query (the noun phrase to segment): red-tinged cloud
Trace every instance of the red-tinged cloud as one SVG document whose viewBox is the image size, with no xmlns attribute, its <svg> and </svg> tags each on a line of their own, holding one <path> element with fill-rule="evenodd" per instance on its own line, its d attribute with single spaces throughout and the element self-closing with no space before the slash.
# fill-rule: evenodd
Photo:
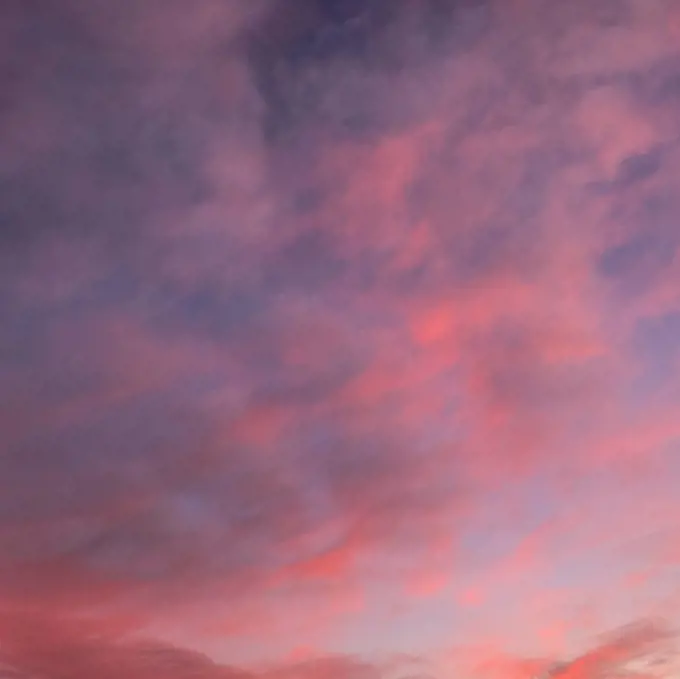
<svg viewBox="0 0 680 679">
<path fill-rule="evenodd" d="M 188 637 L 217 656 L 267 660 L 304 647 L 376 658 L 394 646 L 425 655 L 454 635 L 473 645 L 487 634 L 517 648 L 586 644 L 590 634 L 658 611 L 671 619 L 678 534 L 678 284 L 678 9 L 666 0 L 561 3 L 544 0 L 427 0 L 411 5 L 385 0 L 265 0 L 236 5 L 215 0 L 161 1 L 10 0 L 0 10 L 0 443 L 0 606 L 48 621 L 86 615 L 99 625 Z M 364 677 L 374 671 L 370 663 L 346 671 Z M 313 671 L 343 674 L 344 668 L 318 665 Z M 599 611 L 586 625 L 585 604 Z"/>
<path fill-rule="evenodd" d="M 172 679 L 263 679 L 380 679 L 387 676 L 407 677 L 414 663 L 398 656 L 383 664 L 371 664 L 347 655 L 317 655 L 255 670 L 219 664 L 199 652 L 146 639 L 125 639 L 116 628 L 106 629 L 87 620 L 74 621 L 66 619 L 46 621 L 39 617 L 16 615 L 9 615 L 0 620 L 0 670 L 3 676 L 22 678 L 43 677 L 47 679 L 84 679 L 94 676 L 106 678 L 152 679 L 161 676 Z"/>
<path fill-rule="evenodd" d="M 603 677 L 637 677 L 642 678 L 658 676 L 667 667 L 674 657 L 674 633 L 665 626 L 655 621 L 640 621 L 602 635 L 595 643 L 578 656 L 567 659 L 545 657 L 523 658 L 485 648 L 480 648 L 468 653 L 463 665 L 476 676 L 503 679 L 545 679 L 556 677 L 563 679 L 597 679 Z"/>
</svg>

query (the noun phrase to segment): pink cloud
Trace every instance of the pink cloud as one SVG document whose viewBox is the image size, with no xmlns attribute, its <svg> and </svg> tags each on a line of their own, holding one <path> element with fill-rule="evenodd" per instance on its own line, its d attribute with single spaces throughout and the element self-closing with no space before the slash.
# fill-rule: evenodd
<svg viewBox="0 0 680 679">
<path fill-rule="evenodd" d="M 235 9 L 203 0 L 188 14 L 180 1 L 108 4 L 46 1 L 42 15 L 14 1 L 0 11 L 3 50 L 14 54 L 2 118 L 0 273 L 0 594 L 8 607 L 31 612 L 45 639 L 4 623 L 5 642 L 19 671 L 56 676 L 85 676 L 116 663 L 142 678 L 160 670 L 126 642 L 73 628 L 77 616 L 89 615 L 95 633 L 166 626 L 205 639 L 262 644 L 262 658 L 289 648 L 344 648 L 323 662 L 304 657 L 273 674 L 370 679 L 384 670 L 344 653 L 348 627 L 395 625 L 396 609 L 412 622 L 405 642 L 429 648 L 419 610 L 432 615 L 432 637 L 505 633 L 507 645 L 559 646 L 614 619 L 643 616 L 659 605 L 662 573 L 677 566 L 677 371 L 673 319 L 680 309 L 677 288 L 677 11 L 663 1 L 613 3 L 603 10 L 581 0 L 558 7 L 545 2 L 427 3 L 409 10 L 384 1 L 362 10 L 303 1 L 296 10 L 273 0 Z M 564 671 L 589 677 L 617 671 L 638 636 L 585 652 Z M 481 672 L 529 676 L 539 665 L 490 653 Z M 202 658 L 205 676 L 246 676 Z M 377 630 L 354 644 L 385 644 Z"/>
</svg>

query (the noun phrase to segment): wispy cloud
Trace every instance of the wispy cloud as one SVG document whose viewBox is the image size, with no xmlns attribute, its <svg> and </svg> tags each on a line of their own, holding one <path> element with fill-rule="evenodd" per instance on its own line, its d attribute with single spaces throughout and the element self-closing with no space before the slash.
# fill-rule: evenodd
<svg viewBox="0 0 680 679">
<path fill-rule="evenodd" d="M 376 2 L 195 2 L 42 0 L 38 3 L 6 2 L 0 12 L 2 106 L 0 121 L 0 608 L 46 624 L 44 652 L 5 629 L 19 669 L 48 677 L 52 654 L 75 643 L 77 660 L 65 651 L 63 677 L 95 672 L 71 623 L 85 615 L 96 629 L 158 632 L 244 666 L 310 647 L 337 659 L 291 668 L 290 673 L 368 677 L 389 645 L 426 657 L 455 638 L 517 656 L 524 647 L 579 654 L 595 633 L 647 615 L 675 618 L 677 559 L 678 326 L 677 199 L 678 10 L 665 0 L 554 4 L 545 0 Z M 143 676 L 136 641 L 96 640 L 93 663 L 108 653 Z"/>
</svg>

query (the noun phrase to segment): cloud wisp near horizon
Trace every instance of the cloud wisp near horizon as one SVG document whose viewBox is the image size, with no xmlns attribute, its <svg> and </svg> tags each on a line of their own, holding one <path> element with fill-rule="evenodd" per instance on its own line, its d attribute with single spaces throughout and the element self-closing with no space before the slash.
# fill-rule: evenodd
<svg viewBox="0 0 680 679">
<path fill-rule="evenodd" d="M 0 8 L 0 539 L 0 676 L 49 679 L 195 677 L 234 679 L 484 679 L 670 677 L 679 669 L 672 642 L 680 616 L 680 264 L 680 192 L 680 6 L 670 0 L 196 0 L 5 0 Z"/>
</svg>

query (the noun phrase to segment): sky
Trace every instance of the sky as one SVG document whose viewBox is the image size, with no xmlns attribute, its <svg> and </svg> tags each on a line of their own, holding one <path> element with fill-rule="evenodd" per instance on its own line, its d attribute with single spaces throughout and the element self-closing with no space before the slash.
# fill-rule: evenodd
<svg viewBox="0 0 680 679">
<path fill-rule="evenodd" d="M 15 679 L 432 679 L 666 679 L 680 674 L 675 642 L 680 613 L 680 160 L 680 2 L 667 0 L 5 0 L 0 3 L 0 676 Z"/>
</svg>

